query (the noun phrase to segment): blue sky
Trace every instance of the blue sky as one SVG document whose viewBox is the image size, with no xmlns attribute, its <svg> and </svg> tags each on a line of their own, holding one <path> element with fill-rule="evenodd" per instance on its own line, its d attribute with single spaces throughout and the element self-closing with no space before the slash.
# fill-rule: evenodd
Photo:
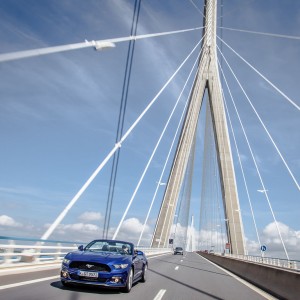
<svg viewBox="0 0 300 300">
<path fill-rule="evenodd" d="M 2 97 L 0 103 L 0 134 L 1 138 L 0 159 L 0 234 L 39 238 L 77 192 L 91 174 L 114 146 L 126 59 L 128 43 L 117 43 L 115 48 L 99 52 L 90 48 L 7 62 L 0 64 L 0 88 Z M 60 45 L 129 36 L 130 32 L 134 1 L 116 0 L 89 1 L 3 0 L 0 4 L 1 47 L 0 52 L 4 53 Z M 185 33 L 136 41 L 135 51 L 125 124 L 125 131 L 131 125 L 197 43 L 201 35 L 201 30 Z M 116 227 L 131 196 L 196 57 L 195 53 L 122 146 L 112 219 L 112 232 Z M 299 193 L 262 129 L 245 98 L 222 62 L 256 156 L 260 165 L 277 219 L 284 227 L 291 252 L 300 249 Z M 223 51 L 269 130 L 298 181 L 300 170 L 299 147 L 299 112 L 223 45 Z M 300 40 L 285 39 L 231 31 L 223 29 L 223 39 L 299 105 L 299 70 Z M 295 1 L 266 0 L 238 1 L 225 1 L 223 26 L 233 28 L 286 35 L 300 36 L 300 4 Z M 109 163 L 75 205 L 51 237 L 64 240 L 86 240 L 101 236 L 109 181 L 110 167 Z M 175 0 L 158 1 L 142 0 L 137 34 L 144 34 L 192 28 L 202 26 L 202 17 L 191 1 Z M 128 214 L 119 236 L 135 240 L 139 233 L 151 200 L 180 115 L 178 109 Z M 225 91 L 239 143 L 261 234 L 276 251 L 282 249 L 276 243 L 271 217 L 262 194 L 257 192 L 261 187 L 227 93 Z M 255 236 L 239 168 L 236 164 L 242 215 L 247 239 L 255 241 Z M 146 229 L 145 240 L 151 236 L 163 191 L 161 187 Z M 199 207 L 199 189 L 195 188 L 192 201 L 192 210 L 197 218 Z M 188 88 L 178 107 L 182 109 L 188 93 Z M 203 1 L 193 1 L 202 11 Z M 201 174 L 201 165 L 195 169 L 196 174 Z M 200 137 L 199 150 L 203 142 Z"/>
</svg>

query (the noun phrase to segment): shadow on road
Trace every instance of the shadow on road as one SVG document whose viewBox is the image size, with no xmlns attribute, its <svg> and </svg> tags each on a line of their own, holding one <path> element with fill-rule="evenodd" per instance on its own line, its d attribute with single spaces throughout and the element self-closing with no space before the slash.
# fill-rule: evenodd
<svg viewBox="0 0 300 300">
<path fill-rule="evenodd" d="M 71 285 L 67 287 L 62 285 L 60 281 L 56 281 L 49 284 L 53 287 L 59 289 L 73 292 L 70 296 L 69 300 L 78 300 L 80 296 L 80 294 L 108 294 L 112 295 L 117 294 L 122 294 L 122 292 L 118 289 L 110 289 L 97 286 L 74 285 Z M 136 283 L 132 286 L 136 285 Z"/>
<path fill-rule="evenodd" d="M 188 262 L 188 260 L 185 260 L 181 263 L 180 264 L 180 266 L 187 268 L 199 270 L 206 272 L 215 274 L 223 276 L 227 276 L 230 277 L 230 275 L 229 275 L 224 272 L 217 272 L 206 269 L 200 268 L 189 266 L 184 264 L 184 262 Z M 177 262 L 173 262 L 161 259 L 157 259 L 156 261 L 160 261 L 165 263 L 172 264 L 177 266 L 179 263 Z"/>
<path fill-rule="evenodd" d="M 177 283 L 181 285 L 185 286 L 198 292 L 208 296 L 212 298 L 212 299 L 223 300 L 225 299 L 221 298 L 220 298 L 212 294 L 199 289 L 187 284 L 170 277 L 158 272 L 153 270 L 149 268 L 148 270 L 156 274 L 168 279 Z"/>
</svg>

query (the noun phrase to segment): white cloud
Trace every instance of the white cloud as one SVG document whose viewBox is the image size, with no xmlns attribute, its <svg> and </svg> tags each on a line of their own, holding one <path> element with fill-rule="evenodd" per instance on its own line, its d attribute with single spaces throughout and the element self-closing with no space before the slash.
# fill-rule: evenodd
<svg viewBox="0 0 300 300">
<path fill-rule="evenodd" d="M 23 225 L 17 222 L 12 218 L 6 215 L 1 215 L 0 218 L 0 224 L 1 226 L 12 227 L 20 227 Z"/>
<path fill-rule="evenodd" d="M 74 223 L 72 224 L 60 224 L 55 231 L 51 239 L 64 240 L 73 241 L 88 242 L 97 238 L 102 237 L 102 232 L 100 227 L 96 225 L 87 223 Z M 46 223 L 45 227 L 49 228 L 50 224 L 47 224 Z M 101 231 L 101 235 L 100 237 L 100 233 Z"/>
<path fill-rule="evenodd" d="M 124 221 L 117 236 L 117 239 L 124 240 L 132 242 L 136 244 L 142 231 L 143 225 L 137 218 L 129 218 Z M 150 233 L 150 226 L 146 225 L 140 245 L 149 246 L 149 243 L 151 239 L 152 233 L 151 231 Z M 113 235 L 115 231 L 115 228 L 112 228 L 109 233 L 109 237 Z"/>
<path fill-rule="evenodd" d="M 282 239 L 286 246 L 288 248 L 292 251 L 299 251 L 300 249 L 300 231 L 295 230 L 284 224 L 280 222 L 277 222 L 278 228 L 277 227 L 274 221 L 273 223 L 268 224 L 263 231 L 263 235 L 265 240 L 267 244 L 271 246 L 272 247 L 277 248 L 279 247 L 277 246 L 282 244 L 281 240 L 279 236 L 278 229 L 279 229 L 280 233 L 281 233 Z"/>
<path fill-rule="evenodd" d="M 122 225 L 122 231 L 127 232 L 133 233 L 135 234 L 139 234 L 141 232 L 143 224 L 136 218 L 129 218 L 124 221 Z"/>
<path fill-rule="evenodd" d="M 300 245 L 300 231 L 295 230 L 291 228 L 287 225 L 277 221 L 278 229 L 274 221 L 264 228 L 260 237 L 261 243 L 267 247 L 265 254 L 265 256 L 269 257 L 278 258 L 286 258 L 282 242 L 279 236 L 278 230 L 279 229 L 288 254 L 291 259 L 299 259 Z M 256 241 L 246 239 L 246 247 L 249 255 L 260 255 L 260 244 Z"/>
<path fill-rule="evenodd" d="M 103 219 L 103 215 L 102 217 L 101 213 L 97 212 L 84 212 L 83 214 L 79 216 L 79 219 L 83 221 L 83 222 L 86 221 L 96 221 L 101 220 Z"/>
<path fill-rule="evenodd" d="M 247 253 L 250 255 L 260 255 L 260 246 L 258 242 L 257 241 L 249 240 L 249 239 L 245 237 L 245 241 Z"/>
<path fill-rule="evenodd" d="M 99 230 L 99 227 L 93 224 L 77 223 L 73 224 L 71 224 L 63 225 L 58 229 L 66 231 L 68 230 L 80 232 L 95 232 Z"/>
<path fill-rule="evenodd" d="M 103 228 L 93 224 L 80 222 L 79 223 L 67 224 L 60 224 L 55 231 L 51 239 L 74 241 L 79 241 L 85 243 L 95 239 L 102 238 Z M 129 218 L 124 221 L 121 227 L 118 235 L 116 239 L 121 240 L 129 241 L 137 244 L 143 225 L 137 218 Z M 151 238 L 152 232 L 150 232 L 150 227 L 146 225 L 142 239 L 140 245 L 149 246 L 149 242 Z M 99 214 L 90 212 L 88 212 L 81 215 L 81 216 L 94 218 L 99 217 Z M 110 227 L 108 234 L 108 238 L 112 238 L 115 232 L 116 228 Z M 51 225 L 46 223 L 45 227 L 49 227 Z"/>
</svg>

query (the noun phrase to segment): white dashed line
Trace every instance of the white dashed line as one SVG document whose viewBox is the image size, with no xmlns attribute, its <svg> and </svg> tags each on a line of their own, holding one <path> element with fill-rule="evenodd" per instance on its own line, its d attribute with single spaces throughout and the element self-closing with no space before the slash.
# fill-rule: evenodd
<svg viewBox="0 0 300 300">
<path fill-rule="evenodd" d="M 26 285 L 35 283 L 45 281 L 54 279 L 58 279 L 60 277 L 56 275 L 56 276 L 49 277 L 37 279 L 28 281 L 22 282 L 11 284 L 0 286 L 0 290 L 8 289 L 10 288 Z"/>
<path fill-rule="evenodd" d="M 166 290 L 162 289 L 161 289 L 153 300 L 158 300 L 162 299 L 163 295 L 165 294 Z"/>
<path fill-rule="evenodd" d="M 177 266 L 176 265 L 175 270 L 178 270 L 179 268 L 179 266 Z"/>
</svg>

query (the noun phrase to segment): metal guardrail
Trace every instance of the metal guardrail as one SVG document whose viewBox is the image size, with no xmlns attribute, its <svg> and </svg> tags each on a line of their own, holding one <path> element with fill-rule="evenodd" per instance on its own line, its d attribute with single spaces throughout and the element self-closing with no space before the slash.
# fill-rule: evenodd
<svg viewBox="0 0 300 300">
<path fill-rule="evenodd" d="M 34 264 L 57 263 L 61 262 L 61 261 L 68 252 L 77 250 L 78 246 L 87 243 L 65 241 L 45 240 L 21 238 L 0 236 L 0 268 L 4 268 L 14 266 L 26 266 Z M 137 247 L 137 249 L 141 250 L 147 255 L 151 256 L 152 255 L 172 252 L 172 249 L 168 248 L 155 248 Z"/>
<path fill-rule="evenodd" d="M 259 256 L 243 255 L 237 255 L 225 253 L 223 256 L 229 257 L 241 260 L 252 262 L 268 265 L 277 267 L 282 268 L 295 270 L 300 272 L 300 261 L 296 260 L 290 260 L 278 258 L 266 257 Z"/>
</svg>

